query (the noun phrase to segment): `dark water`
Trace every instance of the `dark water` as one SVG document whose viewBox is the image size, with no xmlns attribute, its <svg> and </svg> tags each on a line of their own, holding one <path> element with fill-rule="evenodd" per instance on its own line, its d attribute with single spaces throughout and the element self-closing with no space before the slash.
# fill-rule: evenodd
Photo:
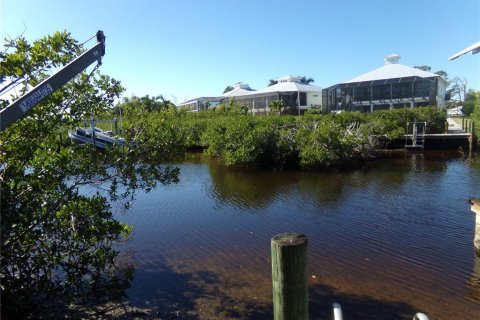
<svg viewBox="0 0 480 320">
<path fill-rule="evenodd" d="M 140 194 L 130 213 L 118 215 L 121 220 L 134 225 L 134 236 L 121 249 L 130 254 L 136 268 L 132 287 L 126 291 L 130 300 L 136 306 L 148 306 L 164 314 L 178 310 L 192 311 L 191 318 L 226 318 L 271 319 L 271 287 L 270 240 L 274 235 L 285 232 L 301 232 L 309 237 L 310 315 L 312 319 L 329 318 L 331 302 L 341 302 L 346 319 L 411 319 L 416 311 L 426 312 L 432 319 L 480 319 L 480 258 L 475 257 L 473 248 L 474 218 L 466 199 L 480 196 L 480 159 L 466 159 L 442 153 L 424 153 L 378 160 L 359 170 L 344 172 L 277 172 L 228 168 L 214 162 L 190 161 L 181 165 L 181 181 L 177 185 L 161 187 L 147 194 Z"/>
</svg>

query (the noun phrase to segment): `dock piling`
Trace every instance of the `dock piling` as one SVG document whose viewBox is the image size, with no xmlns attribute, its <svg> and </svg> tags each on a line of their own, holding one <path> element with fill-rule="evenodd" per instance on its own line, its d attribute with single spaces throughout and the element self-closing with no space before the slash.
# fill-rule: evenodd
<svg viewBox="0 0 480 320">
<path fill-rule="evenodd" d="M 272 272 L 273 302 L 274 320 L 308 320 L 308 287 L 307 258 L 308 240 L 306 235 L 295 233 L 284 233 L 271 238 Z"/>
</svg>

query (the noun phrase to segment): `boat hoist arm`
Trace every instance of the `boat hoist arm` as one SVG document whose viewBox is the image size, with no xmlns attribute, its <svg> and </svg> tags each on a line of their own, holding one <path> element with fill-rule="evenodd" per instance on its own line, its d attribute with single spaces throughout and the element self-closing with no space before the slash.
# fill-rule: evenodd
<svg viewBox="0 0 480 320">
<path fill-rule="evenodd" d="M 97 39 L 97 44 L 93 47 L 79 56 L 53 75 L 43 81 L 17 100 L 13 102 L 5 108 L 0 111 L 0 131 L 4 130 L 15 121 L 25 116 L 28 111 L 46 97 L 50 95 L 85 69 L 94 62 L 97 61 L 99 66 L 101 64 L 101 60 L 105 53 L 105 36 L 103 31 L 99 30 L 96 35 Z"/>
</svg>

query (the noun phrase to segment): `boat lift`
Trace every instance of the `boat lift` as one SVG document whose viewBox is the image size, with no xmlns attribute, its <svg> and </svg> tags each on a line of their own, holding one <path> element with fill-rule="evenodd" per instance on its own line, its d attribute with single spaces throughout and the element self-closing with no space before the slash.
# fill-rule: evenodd
<svg viewBox="0 0 480 320">
<path fill-rule="evenodd" d="M 416 150 L 420 149 L 424 149 L 426 129 L 427 127 L 427 122 L 419 122 L 415 118 L 413 122 L 407 122 L 407 126 L 405 138 L 405 147 L 407 150 L 410 149 Z"/>
<path fill-rule="evenodd" d="M 43 81 L 21 97 L 0 111 L 0 131 L 4 131 L 8 127 L 17 120 L 24 117 L 30 109 L 57 90 L 97 60 L 98 66 L 102 64 L 102 58 L 105 53 L 105 35 L 100 29 L 96 34 L 97 41 L 96 45 L 79 56 L 57 72 Z"/>
</svg>

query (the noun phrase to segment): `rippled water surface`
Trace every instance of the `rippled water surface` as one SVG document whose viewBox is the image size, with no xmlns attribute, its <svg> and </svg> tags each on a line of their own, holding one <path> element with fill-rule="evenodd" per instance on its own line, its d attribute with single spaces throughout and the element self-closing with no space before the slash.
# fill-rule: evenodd
<svg viewBox="0 0 480 320">
<path fill-rule="evenodd" d="M 150 306 L 163 314 L 177 310 L 191 311 L 191 318 L 239 318 L 258 319 L 271 318 L 271 285 L 270 240 L 274 235 L 285 232 L 301 232 L 309 237 L 310 315 L 312 319 L 329 318 L 331 302 L 341 302 L 346 317 L 358 319 L 411 319 L 416 311 L 426 312 L 432 319 L 480 319 L 480 258 L 475 257 L 473 242 L 475 218 L 466 199 L 480 196 L 480 159 L 469 160 L 438 153 L 425 153 L 378 160 L 359 170 L 344 172 L 276 172 L 261 170 L 229 168 L 213 162 L 191 161 L 180 164 L 181 176 L 179 184 L 158 188 L 147 194 L 139 194 L 131 212 L 118 214 L 119 219 L 135 226 L 133 238 L 122 247 L 122 251 L 130 254 L 136 268 L 131 288 L 126 291 L 130 301 L 137 306 Z"/>
</svg>

